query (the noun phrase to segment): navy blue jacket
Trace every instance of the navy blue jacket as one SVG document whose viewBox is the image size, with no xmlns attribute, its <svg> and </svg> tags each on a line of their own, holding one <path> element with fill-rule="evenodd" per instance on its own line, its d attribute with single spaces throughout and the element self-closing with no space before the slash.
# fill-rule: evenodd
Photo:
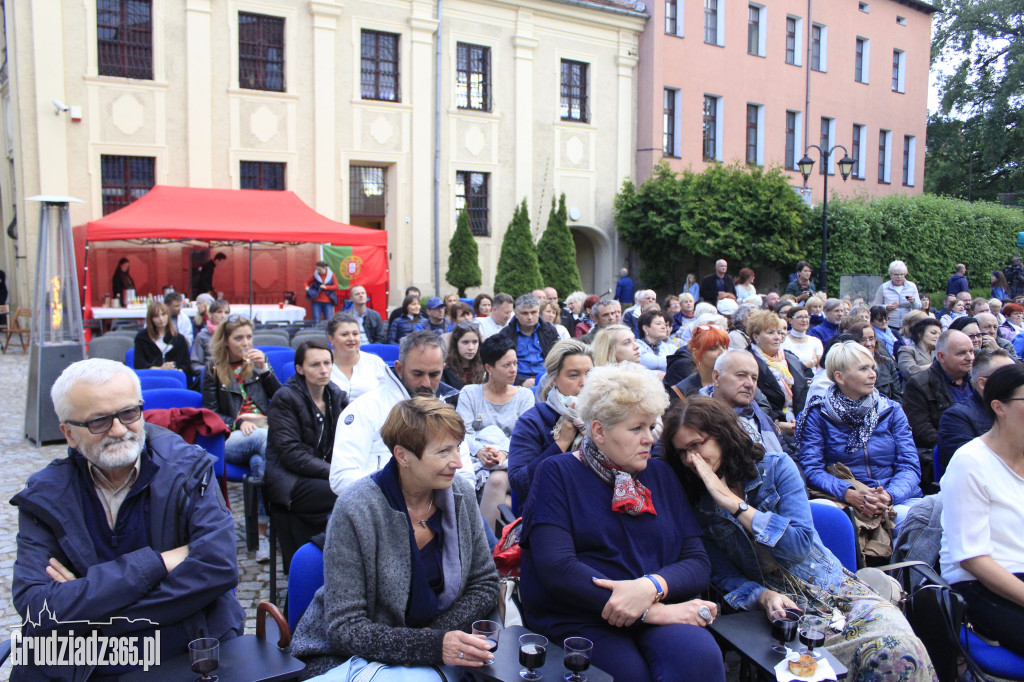
<svg viewBox="0 0 1024 682">
<path fill-rule="evenodd" d="M 25 488 L 10 501 L 19 508 L 18 551 L 13 573 L 13 601 L 21 618 L 36 618 L 45 605 L 59 621 L 111 622 L 98 628 L 106 636 L 145 636 L 154 632 L 149 620 L 159 624 L 162 659 L 185 653 L 188 641 L 206 636 L 224 641 L 243 634 L 244 612 L 233 592 L 239 580 L 234 522 L 221 497 L 213 471 L 214 458 L 169 430 L 146 424 L 147 445 L 144 454 L 157 469 L 146 491 L 151 546 L 124 554 L 113 561 L 100 562 L 84 518 L 85 495 L 95 495 L 95 491 L 83 489 L 74 458 L 82 456 L 69 450 L 69 457 L 55 461 L 30 477 Z M 43 669 L 20 665 L 12 672 L 12 680 L 86 680 L 92 674 L 92 667 L 56 666 Z M 51 579 L 44 571 L 53 556 L 78 577 L 62 584 Z M 169 574 L 160 553 L 188 544 L 190 555 Z M 22 634 L 44 636 L 57 629 L 51 620 L 36 626 L 27 623 Z M 73 628 L 85 635 L 92 629 L 60 624 L 61 633 Z M 149 619 L 133 623 L 128 619 Z"/>
<path fill-rule="evenodd" d="M 811 328 L 807 333 L 811 336 L 818 338 L 821 342 L 824 348 L 832 338 L 839 333 L 839 329 L 838 325 L 830 322 L 825 318 L 821 323 Z"/>
<path fill-rule="evenodd" d="M 899 504 L 911 498 L 921 496 L 921 472 L 919 460 L 906 415 L 899 404 L 879 394 L 879 419 L 864 451 L 852 456 L 846 453 L 846 443 L 852 429 L 828 418 L 817 402 L 808 409 L 807 419 L 800 434 L 798 456 L 810 488 L 821 491 L 841 500 L 852 484 L 836 477 L 826 471 L 826 466 L 837 463 L 845 464 L 857 480 L 872 487 L 881 486 L 892 498 L 894 504 Z"/>
<path fill-rule="evenodd" d="M 508 457 L 508 474 L 517 513 L 526 500 L 538 466 L 547 458 L 562 453 L 551 432 L 558 419 L 558 414 L 546 404 L 540 403 L 521 415 L 514 428 L 511 436 Z"/>
<path fill-rule="evenodd" d="M 387 342 L 391 344 L 399 344 L 404 337 L 416 330 L 417 326 L 427 321 L 425 317 L 419 316 L 413 318 L 408 315 L 402 315 L 392 321 L 388 331 Z"/>
<path fill-rule="evenodd" d="M 946 295 L 955 295 L 961 292 L 969 292 L 968 280 L 966 276 L 961 274 L 954 274 L 949 279 L 947 284 Z"/>
<path fill-rule="evenodd" d="M 976 392 L 972 392 L 970 400 L 949 407 L 940 417 L 938 431 L 938 447 L 937 458 L 945 470 L 956 450 L 971 440 L 982 435 L 991 429 L 993 425 L 993 419 L 989 416 Z"/>
<path fill-rule="evenodd" d="M 619 301 L 621 305 L 626 306 L 634 304 L 634 282 L 627 276 L 622 276 L 618 281 L 616 286 L 614 298 Z"/>
</svg>

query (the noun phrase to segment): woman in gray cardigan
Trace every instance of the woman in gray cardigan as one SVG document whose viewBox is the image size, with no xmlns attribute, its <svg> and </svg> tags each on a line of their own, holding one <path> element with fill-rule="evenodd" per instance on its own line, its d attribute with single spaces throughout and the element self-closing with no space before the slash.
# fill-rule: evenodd
<svg viewBox="0 0 1024 682">
<path fill-rule="evenodd" d="M 307 663 L 307 673 L 323 680 L 347 680 L 368 666 L 379 668 L 374 681 L 437 679 L 440 667 L 449 679 L 460 679 L 457 666 L 478 667 L 493 659 L 482 639 L 466 634 L 472 622 L 485 617 L 495 609 L 499 583 L 472 487 L 454 476 L 461 465 L 458 449 L 465 433 L 464 423 L 452 407 L 436 399 L 420 397 L 396 404 L 380 432 L 393 457 L 383 469 L 351 485 L 340 495 L 328 524 L 324 553 L 324 583 L 297 626 L 290 652 Z"/>
</svg>

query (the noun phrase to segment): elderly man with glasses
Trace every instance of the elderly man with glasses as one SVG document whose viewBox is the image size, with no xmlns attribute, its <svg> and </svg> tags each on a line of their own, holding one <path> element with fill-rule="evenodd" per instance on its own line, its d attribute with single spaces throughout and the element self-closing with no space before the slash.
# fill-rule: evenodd
<svg viewBox="0 0 1024 682">
<path fill-rule="evenodd" d="M 157 634 L 161 657 L 170 658 L 186 650 L 189 640 L 211 636 L 223 642 L 243 633 L 244 613 L 232 591 L 238 583 L 234 522 L 220 495 L 213 470 L 214 458 L 170 431 L 144 422 L 140 384 L 136 374 L 123 364 L 100 358 L 72 363 L 56 381 L 51 390 L 52 403 L 68 445 L 68 457 L 54 462 L 30 477 L 25 488 L 10 501 L 19 509 L 17 556 L 13 571 L 13 601 L 24 623 L 22 637 L 58 635 L 86 638 L 98 629 L 104 636 L 137 637 L 140 658 L 143 639 Z M 11 679 L 77 680 L 90 676 L 110 679 L 132 668 L 114 664 L 85 669 L 72 665 L 36 666 L 34 657 L 29 664 L 15 667 Z"/>
</svg>

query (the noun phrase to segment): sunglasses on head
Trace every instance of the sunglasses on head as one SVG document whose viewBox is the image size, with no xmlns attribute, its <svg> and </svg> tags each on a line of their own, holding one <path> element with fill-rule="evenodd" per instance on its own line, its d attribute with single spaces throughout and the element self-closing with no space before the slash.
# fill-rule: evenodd
<svg viewBox="0 0 1024 682">
<path fill-rule="evenodd" d="M 461 329 L 474 331 L 475 332 L 479 331 L 480 325 L 475 322 L 462 321 L 456 324 L 456 327 Z"/>
<path fill-rule="evenodd" d="M 65 423 L 75 426 L 87 428 L 91 433 L 96 434 L 106 433 L 112 427 L 115 417 L 124 425 L 128 425 L 136 422 L 142 417 L 143 403 L 119 411 L 113 414 L 104 415 L 84 422 L 67 419 Z"/>
</svg>

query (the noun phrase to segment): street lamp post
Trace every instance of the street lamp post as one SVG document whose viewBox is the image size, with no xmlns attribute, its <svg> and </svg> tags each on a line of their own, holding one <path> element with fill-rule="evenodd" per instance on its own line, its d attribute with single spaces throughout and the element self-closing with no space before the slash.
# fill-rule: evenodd
<svg viewBox="0 0 1024 682">
<path fill-rule="evenodd" d="M 829 174 L 828 169 L 830 157 L 836 149 L 843 149 L 844 157 L 838 161 L 839 170 L 844 182 L 849 176 L 855 161 L 849 157 L 848 151 L 843 145 L 835 145 L 828 149 L 823 149 L 817 145 L 809 145 L 805 151 L 805 156 L 797 163 L 804 180 L 804 187 L 806 187 L 815 162 L 808 154 L 812 148 L 818 150 L 825 171 L 824 176 L 822 234 L 822 255 L 819 285 L 822 291 L 827 291 L 827 258 L 828 236 L 828 182 Z"/>
</svg>

